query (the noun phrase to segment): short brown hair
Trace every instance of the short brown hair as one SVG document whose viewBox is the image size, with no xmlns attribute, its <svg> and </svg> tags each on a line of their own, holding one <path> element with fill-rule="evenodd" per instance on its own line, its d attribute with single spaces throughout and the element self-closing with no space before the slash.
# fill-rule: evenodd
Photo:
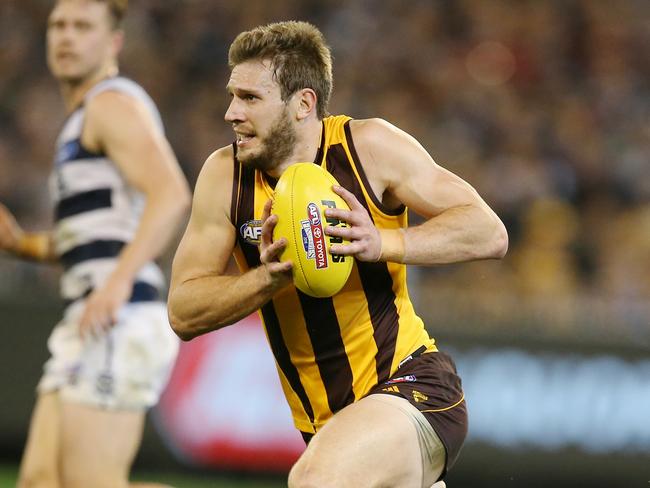
<svg viewBox="0 0 650 488">
<path fill-rule="evenodd" d="M 109 13 L 111 17 L 111 24 L 114 29 L 121 29 L 126 15 L 126 10 L 129 6 L 129 0 L 94 0 L 97 2 L 105 3 Z"/>
<path fill-rule="evenodd" d="M 297 91 L 304 88 L 312 88 L 317 96 L 317 114 L 320 120 L 327 115 L 327 109 L 333 86 L 331 53 L 322 33 L 310 23 L 298 21 L 286 21 L 257 27 L 239 34 L 230 46 L 228 60 L 231 71 L 237 64 L 254 59 L 267 59 L 271 61 L 275 79 L 280 86 L 282 100 L 286 101 Z"/>
<path fill-rule="evenodd" d="M 123 22 L 128 6 L 128 0 L 95 0 L 106 4 L 112 20 L 112 25 L 114 29 L 118 29 L 122 27 Z"/>
<path fill-rule="evenodd" d="M 128 6 L 128 0 L 92 0 L 94 1 L 106 4 L 111 20 L 111 25 L 113 29 L 120 29 L 122 25 Z M 57 4 L 60 0 L 57 0 Z"/>
</svg>

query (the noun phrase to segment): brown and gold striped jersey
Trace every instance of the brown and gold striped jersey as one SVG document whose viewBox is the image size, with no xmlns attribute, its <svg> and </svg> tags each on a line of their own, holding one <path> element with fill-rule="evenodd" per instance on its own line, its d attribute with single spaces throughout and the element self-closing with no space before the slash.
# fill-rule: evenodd
<svg viewBox="0 0 650 488">
<path fill-rule="evenodd" d="M 436 351 L 435 344 L 426 331 L 422 321 L 415 313 L 407 291 L 405 265 L 394 263 L 372 263 L 355 261 L 348 283 L 339 293 L 330 298 L 312 298 L 291 286 L 279 293 L 260 310 L 268 339 L 273 352 L 284 392 L 290 406 L 296 427 L 306 433 L 314 433 L 337 411 L 366 395 L 372 387 L 388 379 L 396 370 L 401 360 L 423 345 L 429 351 Z M 404 206 L 394 210 L 386 208 L 372 191 L 354 147 L 347 116 L 332 116 L 324 119 L 321 144 L 314 163 L 325 167 L 343 187 L 351 191 L 366 209 L 378 228 L 398 228 L 407 226 L 407 214 Z M 260 264 L 258 248 L 259 224 L 264 204 L 274 194 L 270 181 L 262 172 L 240 165 L 235 156 L 231 220 L 237 231 L 237 242 L 234 255 L 242 272 Z"/>
</svg>

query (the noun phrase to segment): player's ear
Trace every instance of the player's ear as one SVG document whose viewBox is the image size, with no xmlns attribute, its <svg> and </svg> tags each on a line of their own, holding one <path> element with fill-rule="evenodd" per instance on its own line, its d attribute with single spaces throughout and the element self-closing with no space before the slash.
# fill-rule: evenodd
<svg viewBox="0 0 650 488">
<path fill-rule="evenodd" d="M 305 88 L 299 91 L 294 94 L 295 98 L 296 96 L 297 108 L 296 117 L 300 120 L 307 118 L 311 114 L 316 112 L 317 102 L 317 96 L 315 92 L 310 88 Z"/>
<path fill-rule="evenodd" d="M 112 32 L 112 40 L 111 45 L 113 52 L 114 56 L 117 57 L 121 51 L 123 47 L 124 43 L 124 31 L 120 29 L 117 29 Z"/>
</svg>

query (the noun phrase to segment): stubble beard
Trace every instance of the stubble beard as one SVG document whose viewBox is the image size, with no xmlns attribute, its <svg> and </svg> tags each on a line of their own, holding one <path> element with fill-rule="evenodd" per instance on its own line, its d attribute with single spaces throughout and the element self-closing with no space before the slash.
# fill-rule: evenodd
<svg viewBox="0 0 650 488">
<path fill-rule="evenodd" d="M 261 149 L 259 153 L 252 155 L 248 158 L 240 159 L 241 163 L 261 171 L 266 172 L 275 168 L 292 154 L 297 141 L 297 137 L 296 130 L 292 127 L 287 108 L 285 108 L 273 125 L 268 135 L 261 140 Z"/>
<path fill-rule="evenodd" d="M 54 77 L 60 84 L 65 85 L 71 89 L 74 89 L 86 83 L 90 80 L 95 79 L 99 80 L 108 77 L 116 76 L 120 73 L 116 64 L 106 67 L 105 63 L 87 64 L 82 64 L 78 55 L 77 58 L 79 65 L 72 73 L 66 74 L 56 70 L 52 67 L 49 68 Z"/>
</svg>

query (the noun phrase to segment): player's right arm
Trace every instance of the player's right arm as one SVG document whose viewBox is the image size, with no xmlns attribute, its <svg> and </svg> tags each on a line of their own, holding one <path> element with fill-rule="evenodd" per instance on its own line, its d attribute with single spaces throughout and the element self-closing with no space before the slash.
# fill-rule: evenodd
<svg viewBox="0 0 650 488">
<path fill-rule="evenodd" d="M 283 239 L 272 243 L 272 233 L 277 217 L 269 216 L 270 204 L 266 206 L 263 217 L 262 238 L 260 253 L 262 265 L 238 276 L 226 275 L 225 270 L 235 245 L 236 230 L 230 220 L 230 214 L 233 172 L 232 149 L 226 146 L 210 156 L 203 167 L 196 184 L 191 215 L 187 228 L 174 257 L 168 303 L 169 318 L 173 329 L 181 339 L 187 340 L 234 323 L 261 307 L 278 291 L 291 282 L 291 262 L 280 263 L 278 257 L 287 242 Z"/>
<path fill-rule="evenodd" d="M 53 261 L 57 259 L 53 248 L 52 234 L 49 232 L 25 232 L 16 221 L 11 212 L 2 204 L 0 204 L 0 249 L 8 252 L 18 257 L 25 259 L 39 261 Z"/>
</svg>

